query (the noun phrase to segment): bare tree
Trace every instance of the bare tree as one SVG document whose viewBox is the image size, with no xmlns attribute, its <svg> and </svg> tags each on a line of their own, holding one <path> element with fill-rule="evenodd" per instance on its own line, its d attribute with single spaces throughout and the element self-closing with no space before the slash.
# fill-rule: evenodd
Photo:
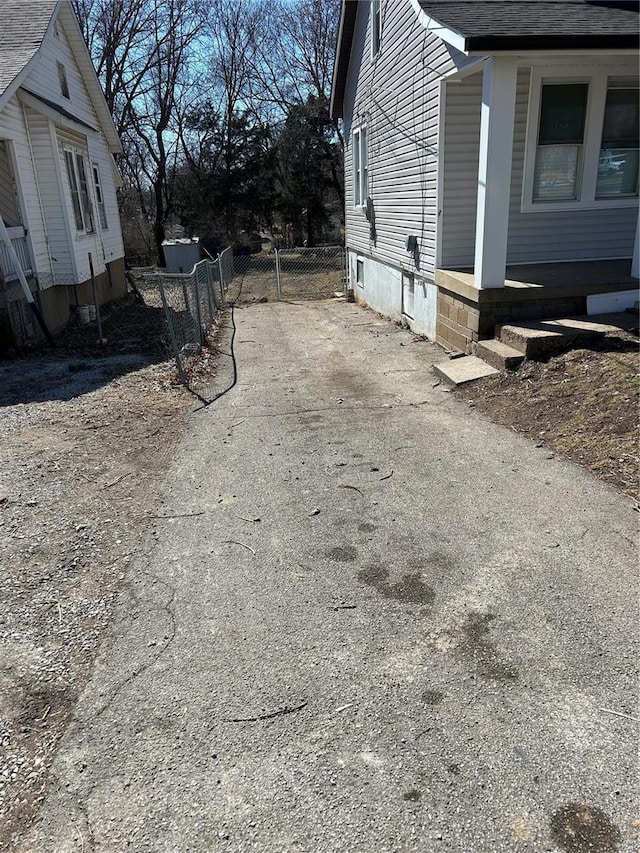
<svg viewBox="0 0 640 853">
<path fill-rule="evenodd" d="M 72 0 L 123 145 L 124 153 L 120 163 L 126 184 L 138 188 L 142 210 L 148 210 L 160 261 L 167 219 L 171 211 L 169 176 L 174 166 L 181 134 L 181 122 L 190 105 L 200 94 L 195 68 L 204 18 L 204 3 L 200 0 Z"/>
</svg>

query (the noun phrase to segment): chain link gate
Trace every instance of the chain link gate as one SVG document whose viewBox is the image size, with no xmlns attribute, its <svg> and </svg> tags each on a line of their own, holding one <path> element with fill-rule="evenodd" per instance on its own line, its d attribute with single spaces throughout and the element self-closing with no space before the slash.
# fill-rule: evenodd
<svg viewBox="0 0 640 853">
<path fill-rule="evenodd" d="M 337 246 L 330 247 L 305 247 L 277 249 L 275 255 L 277 298 L 283 300 L 314 300 L 331 298 L 337 293 L 342 294 L 346 293 L 346 254 L 344 248 Z"/>
</svg>

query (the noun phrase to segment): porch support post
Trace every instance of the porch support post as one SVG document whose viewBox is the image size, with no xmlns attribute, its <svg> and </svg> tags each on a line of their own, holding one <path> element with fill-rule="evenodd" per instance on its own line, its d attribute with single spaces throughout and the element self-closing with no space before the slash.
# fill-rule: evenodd
<svg viewBox="0 0 640 853">
<path fill-rule="evenodd" d="M 632 259 L 631 276 L 640 279 L 640 212 L 639 212 L 636 226 L 634 250 Z"/>
<path fill-rule="evenodd" d="M 485 60 L 483 72 L 483 90 L 481 116 L 474 278 L 476 288 L 491 288 L 504 287 L 505 279 L 510 194 L 517 72 L 516 59 L 508 57 L 492 57 Z"/>
</svg>

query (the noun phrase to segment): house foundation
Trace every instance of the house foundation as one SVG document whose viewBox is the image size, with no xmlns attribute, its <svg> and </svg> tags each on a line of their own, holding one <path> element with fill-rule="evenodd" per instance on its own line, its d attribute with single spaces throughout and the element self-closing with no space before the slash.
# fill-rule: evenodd
<svg viewBox="0 0 640 853">
<path fill-rule="evenodd" d="M 509 322 L 576 316 L 587 314 L 587 297 L 593 294 L 614 292 L 637 287 L 637 280 L 630 277 L 630 260 L 625 260 L 542 264 L 507 267 L 507 278 L 503 288 L 480 289 L 475 286 L 473 272 L 469 270 L 437 270 L 436 283 L 438 289 L 436 327 L 436 341 L 448 350 L 470 353 L 475 342 L 494 337 L 496 325 Z"/>
</svg>

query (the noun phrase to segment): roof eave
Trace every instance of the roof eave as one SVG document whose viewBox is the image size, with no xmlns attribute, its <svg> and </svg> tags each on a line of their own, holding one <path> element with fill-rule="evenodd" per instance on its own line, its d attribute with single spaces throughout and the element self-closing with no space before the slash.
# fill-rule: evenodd
<svg viewBox="0 0 640 853">
<path fill-rule="evenodd" d="M 332 118 L 343 118 L 345 89 L 355 28 L 355 23 L 357 14 L 358 0 L 343 0 L 340 19 L 336 53 L 333 72 L 330 108 L 330 114 Z"/>
<path fill-rule="evenodd" d="M 471 36 L 465 38 L 465 52 L 472 54 L 485 54 L 506 51 L 510 52 L 545 51 L 551 52 L 560 51 L 636 50 L 640 49 L 640 35 L 630 33 L 625 35 L 603 34 L 599 35 L 588 34 L 567 36 L 541 35 L 516 37 L 510 36 Z"/>
</svg>

